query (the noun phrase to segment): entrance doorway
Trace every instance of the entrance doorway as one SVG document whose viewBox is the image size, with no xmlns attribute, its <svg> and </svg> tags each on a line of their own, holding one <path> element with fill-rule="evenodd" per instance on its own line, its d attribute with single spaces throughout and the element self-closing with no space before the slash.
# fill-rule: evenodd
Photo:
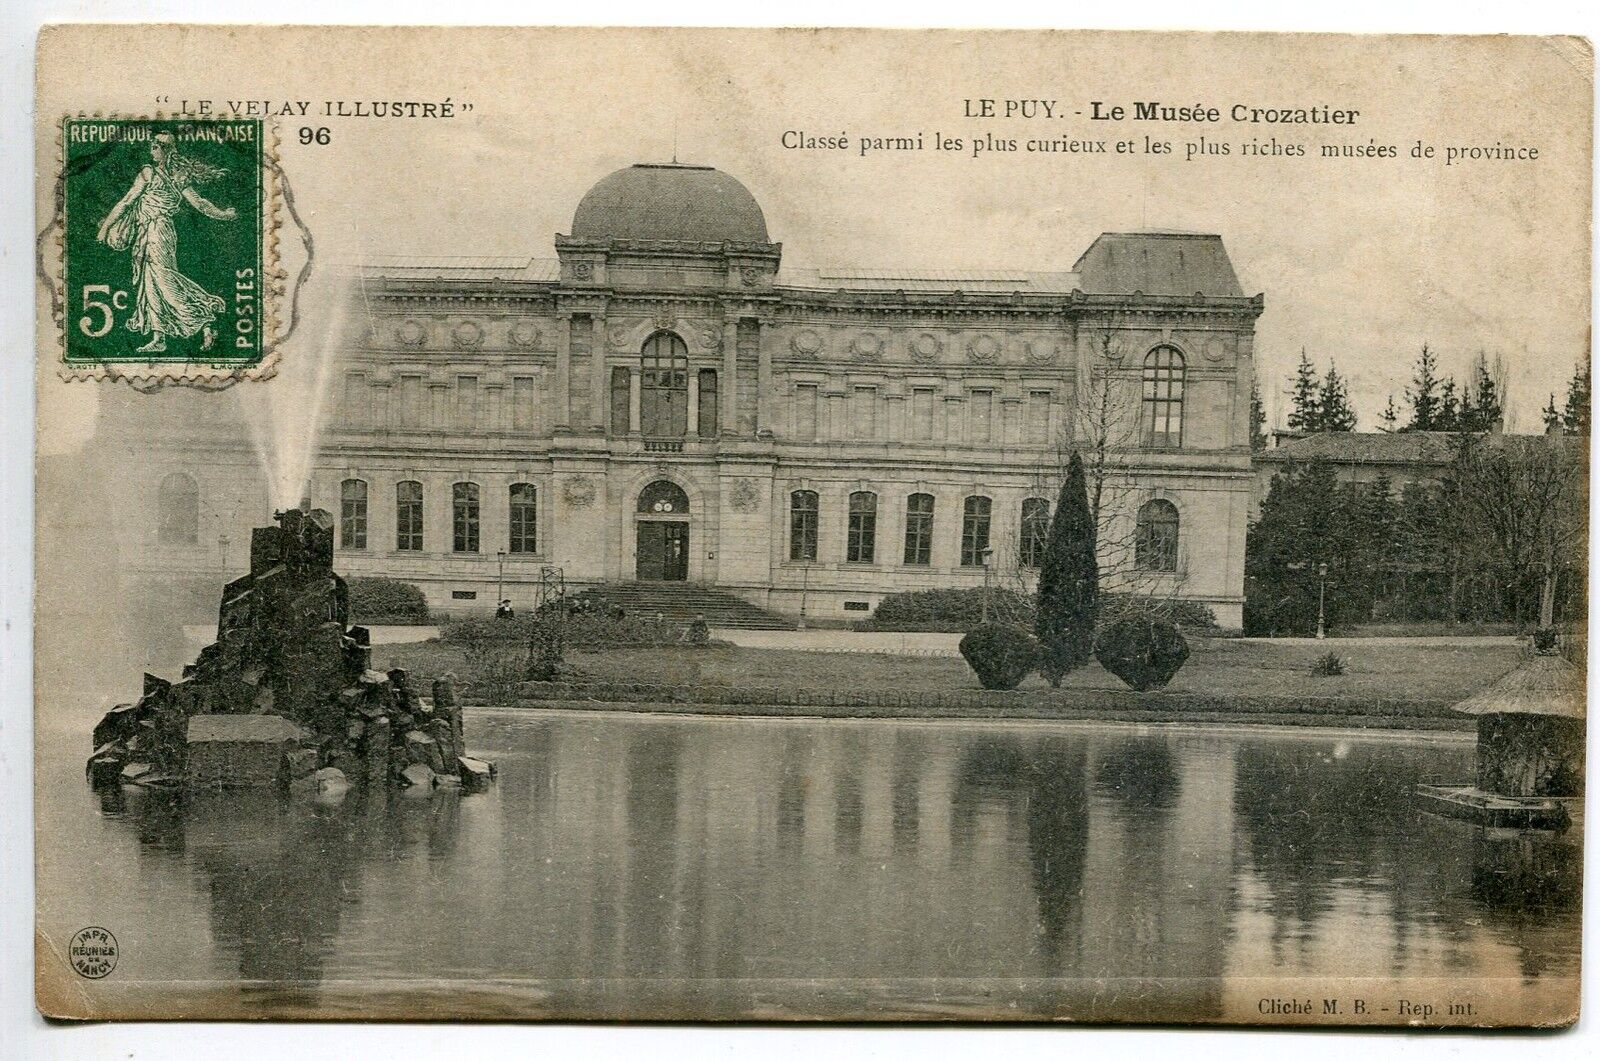
<svg viewBox="0 0 1600 1061">
<path fill-rule="evenodd" d="M 688 524 L 680 522 L 642 521 L 637 523 L 637 579 L 641 581 L 682 581 L 687 579 L 688 567 Z"/>
</svg>

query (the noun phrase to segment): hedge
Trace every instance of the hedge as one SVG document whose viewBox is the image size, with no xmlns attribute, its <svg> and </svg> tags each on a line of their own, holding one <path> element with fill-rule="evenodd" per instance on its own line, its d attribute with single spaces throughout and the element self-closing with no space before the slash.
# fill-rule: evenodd
<svg viewBox="0 0 1600 1061">
<path fill-rule="evenodd" d="M 685 626 L 653 618 L 631 617 L 617 618 L 598 613 L 568 615 L 562 622 L 562 640 L 565 647 L 601 647 L 608 648 L 657 646 L 677 643 L 685 639 Z M 538 624 L 555 620 L 533 615 L 519 615 L 510 619 L 479 617 L 456 620 L 443 627 L 441 634 L 444 643 L 466 646 L 487 642 L 503 642 L 525 646 L 530 643 Z"/>
<path fill-rule="evenodd" d="M 429 611 L 425 595 L 417 585 L 397 580 L 379 577 L 351 577 L 347 581 L 350 621 L 354 623 L 398 625 L 428 623 Z"/>
<path fill-rule="evenodd" d="M 904 632 L 966 632 L 982 622 L 984 590 L 980 588 L 909 591 L 884 596 L 870 618 L 857 625 L 859 629 Z M 1135 616 L 1149 615 L 1169 620 L 1187 631 L 1201 633 L 1218 630 L 1213 611 L 1202 602 L 1137 594 L 1101 594 L 1100 617 L 1102 623 Z M 990 620 L 1033 626 L 1035 610 L 1033 596 L 1013 589 L 993 587 L 989 590 Z"/>
</svg>

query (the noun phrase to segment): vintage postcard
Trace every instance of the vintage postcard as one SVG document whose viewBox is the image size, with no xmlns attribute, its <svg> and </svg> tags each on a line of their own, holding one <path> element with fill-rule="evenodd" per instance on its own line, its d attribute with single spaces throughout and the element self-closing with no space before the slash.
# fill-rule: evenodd
<svg viewBox="0 0 1600 1061">
<path fill-rule="evenodd" d="M 1585 780 L 1593 51 L 1583 39 L 930 31 L 346 28 L 56 25 L 39 35 L 37 79 L 36 993 L 41 1012 L 63 1019 L 247 1018 L 1105 1021 L 1456 1028 L 1565 1026 L 1578 1018 Z"/>
</svg>

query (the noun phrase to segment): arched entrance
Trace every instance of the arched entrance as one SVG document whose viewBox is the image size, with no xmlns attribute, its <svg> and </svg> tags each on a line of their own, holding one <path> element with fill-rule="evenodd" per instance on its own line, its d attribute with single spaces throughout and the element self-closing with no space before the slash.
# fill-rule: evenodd
<svg viewBox="0 0 1600 1061">
<path fill-rule="evenodd" d="M 689 554 L 689 504 L 687 494 L 673 482 L 659 480 L 647 486 L 640 494 L 636 511 L 636 578 L 641 581 L 682 581 L 687 579 Z"/>
</svg>

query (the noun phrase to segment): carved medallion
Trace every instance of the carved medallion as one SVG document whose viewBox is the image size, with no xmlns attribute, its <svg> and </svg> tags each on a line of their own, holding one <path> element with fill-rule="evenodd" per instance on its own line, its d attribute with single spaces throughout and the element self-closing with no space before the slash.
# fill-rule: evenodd
<svg viewBox="0 0 1600 1061">
<path fill-rule="evenodd" d="M 482 325 L 470 320 L 465 320 L 458 323 L 452 330 L 451 334 L 453 342 L 457 347 L 465 349 L 473 349 L 479 347 L 484 339 L 484 330 Z"/>
<path fill-rule="evenodd" d="M 533 348 L 538 344 L 541 337 L 540 329 L 534 322 L 527 320 L 521 320 L 513 324 L 509 331 L 508 336 L 512 344 L 521 348 Z"/>
<path fill-rule="evenodd" d="M 419 347 L 425 344 L 427 336 L 427 328 L 421 321 L 414 319 L 408 319 L 400 324 L 396 331 L 396 337 L 402 345 L 413 347 Z"/>
<path fill-rule="evenodd" d="M 748 287 L 754 287 L 759 285 L 765 275 L 765 270 L 755 265 L 740 265 L 739 274 L 742 285 Z"/>
<path fill-rule="evenodd" d="M 563 499 L 569 505 L 576 508 L 586 508 L 594 502 L 596 495 L 596 488 L 594 482 L 587 476 L 572 476 L 565 480 L 563 486 Z"/>
<path fill-rule="evenodd" d="M 1041 365 L 1047 365 L 1056 362 L 1061 352 L 1061 344 L 1050 340 L 1036 340 L 1024 342 L 1024 351 L 1026 359 L 1032 364 Z"/>
<path fill-rule="evenodd" d="M 790 339 L 790 348 L 797 354 L 807 357 L 817 357 L 824 348 L 824 341 L 822 336 L 813 329 L 802 329 L 793 334 Z"/>
<path fill-rule="evenodd" d="M 1226 341 L 1220 337 L 1211 337 L 1205 344 L 1203 351 L 1204 357 L 1208 360 L 1214 362 L 1221 362 L 1226 358 L 1228 351 Z"/>
<path fill-rule="evenodd" d="M 882 336 L 872 332 L 863 332 L 856 335 L 852 340 L 849 347 L 850 353 L 856 360 L 874 362 L 879 360 L 883 351 L 885 342 Z"/>
<path fill-rule="evenodd" d="M 992 335 L 982 334 L 969 339 L 966 347 L 968 358 L 975 363 L 988 364 L 996 362 L 999 358 L 1001 347 L 1000 341 Z"/>
<path fill-rule="evenodd" d="M 730 507 L 736 512 L 747 513 L 757 511 L 760 503 L 760 492 L 757 479 L 742 478 L 734 481 L 730 489 L 729 498 Z"/>
<path fill-rule="evenodd" d="M 922 362 L 931 362 L 937 360 L 943 348 L 943 340 L 933 333 L 925 332 L 914 337 L 909 344 L 909 349 L 912 357 L 916 360 Z"/>
<path fill-rule="evenodd" d="M 594 274 L 594 267 L 592 263 L 581 261 L 573 263 L 572 272 L 574 279 L 581 281 L 587 281 L 592 279 Z"/>
<path fill-rule="evenodd" d="M 1125 334 L 1118 332 L 1109 332 L 1103 334 L 1097 342 L 1097 352 L 1102 354 L 1108 361 L 1119 363 L 1126 357 L 1133 345 L 1132 340 Z"/>
<path fill-rule="evenodd" d="M 611 324 L 607 331 L 607 339 L 610 346 L 615 349 L 622 349 L 627 347 L 633 330 L 631 326 L 620 324 Z"/>
<path fill-rule="evenodd" d="M 705 325 L 700 330 L 703 347 L 709 352 L 716 352 L 723 349 L 723 329 L 717 326 Z"/>
</svg>

